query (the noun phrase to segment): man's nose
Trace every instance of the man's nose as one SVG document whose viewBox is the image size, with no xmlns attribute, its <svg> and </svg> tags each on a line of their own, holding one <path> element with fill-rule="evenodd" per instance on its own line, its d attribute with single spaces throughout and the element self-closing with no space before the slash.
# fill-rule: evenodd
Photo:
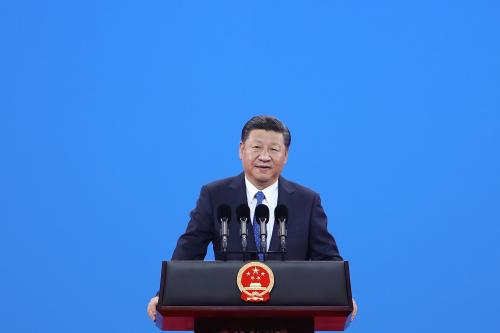
<svg viewBox="0 0 500 333">
<path fill-rule="evenodd" d="M 270 160 L 270 155 L 268 151 L 267 150 L 263 150 L 259 155 L 259 159 L 263 161 L 266 161 Z"/>
</svg>

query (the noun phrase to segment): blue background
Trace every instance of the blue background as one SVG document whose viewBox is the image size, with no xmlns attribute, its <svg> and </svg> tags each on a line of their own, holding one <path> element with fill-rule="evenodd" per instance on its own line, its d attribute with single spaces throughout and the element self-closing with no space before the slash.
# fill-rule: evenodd
<svg viewBox="0 0 500 333">
<path fill-rule="evenodd" d="M 161 260 L 170 258 L 178 235 L 182 233 L 203 183 L 240 173 L 241 167 L 237 152 L 241 127 L 254 114 L 272 114 L 282 119 L 292 130 L 292 145 L 284 176 L 319 191 L 342 255 L 351 262 L 353 292 L 361 309 L 349 332 L 499 332 L 500 288 L 500 155 L 500 5 L 498 1 L 142 1 L 15 1 L 0 2 L 0 331 L 9 332 L 158 332 L 146 315 L 146 305 L 158 286 Z"/>
</svg>

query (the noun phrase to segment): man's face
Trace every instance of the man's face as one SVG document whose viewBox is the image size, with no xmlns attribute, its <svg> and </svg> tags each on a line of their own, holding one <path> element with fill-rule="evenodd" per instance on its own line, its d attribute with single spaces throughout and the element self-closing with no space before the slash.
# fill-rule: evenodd
<svg viewBox="0 0 500 333">
<path fill-rule="evenodd" d="M 284 144 L 283 134 L 277 132 L 258 129 L 251 131 L 246 141 L 240 143 L 239 155 L 242 162 L 244 171 L 247 178 L 259 189 L 263 189 L 274 183 L 279 177 L 287 160 L 288 154 L 288 150 Z"/>
</svg>

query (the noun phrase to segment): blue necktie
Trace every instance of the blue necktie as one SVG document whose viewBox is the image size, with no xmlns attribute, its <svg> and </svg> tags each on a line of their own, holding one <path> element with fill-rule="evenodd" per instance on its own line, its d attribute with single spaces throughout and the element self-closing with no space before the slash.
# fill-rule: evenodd
<svg viewBox="0 0 500 333">
<path fill-rule="evenodd" d="M 260 224 L 257 220 L 254 212 L 253 226 L 254 234 L 254 235 L 257 251 L 260 251 L 261 244 L 260 239 Z M 258 191 L 255 196 L 257 200 L 257 205 L 262 204 L 265 197 L 264 193 L 262 191 Z M 258 253 L 259 260 L 262 261 L 264 260 L 264 255 L 260 253 L 259 255 Z"/>
</svg>

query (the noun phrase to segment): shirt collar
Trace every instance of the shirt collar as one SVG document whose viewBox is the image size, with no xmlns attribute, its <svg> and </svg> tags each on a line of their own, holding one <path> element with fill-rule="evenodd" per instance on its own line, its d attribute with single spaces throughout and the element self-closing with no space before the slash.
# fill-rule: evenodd
<svg viewBox="0 0 500 333">
<path fill-rule="evenodd" d="M 255 198 L 255 196 L 258 191 L 262 191 L 263 192 L 266 199 L 267 199 L 271 198 L 272 194 L 276 192 L 278 188 L 278 180 L 269 186 L 262 190 L 257 189 L 250 181 L 245 175 L 245 182 L 247 194 L 247 199 L 248 197 L 249 202 Z"/>
</svg>

